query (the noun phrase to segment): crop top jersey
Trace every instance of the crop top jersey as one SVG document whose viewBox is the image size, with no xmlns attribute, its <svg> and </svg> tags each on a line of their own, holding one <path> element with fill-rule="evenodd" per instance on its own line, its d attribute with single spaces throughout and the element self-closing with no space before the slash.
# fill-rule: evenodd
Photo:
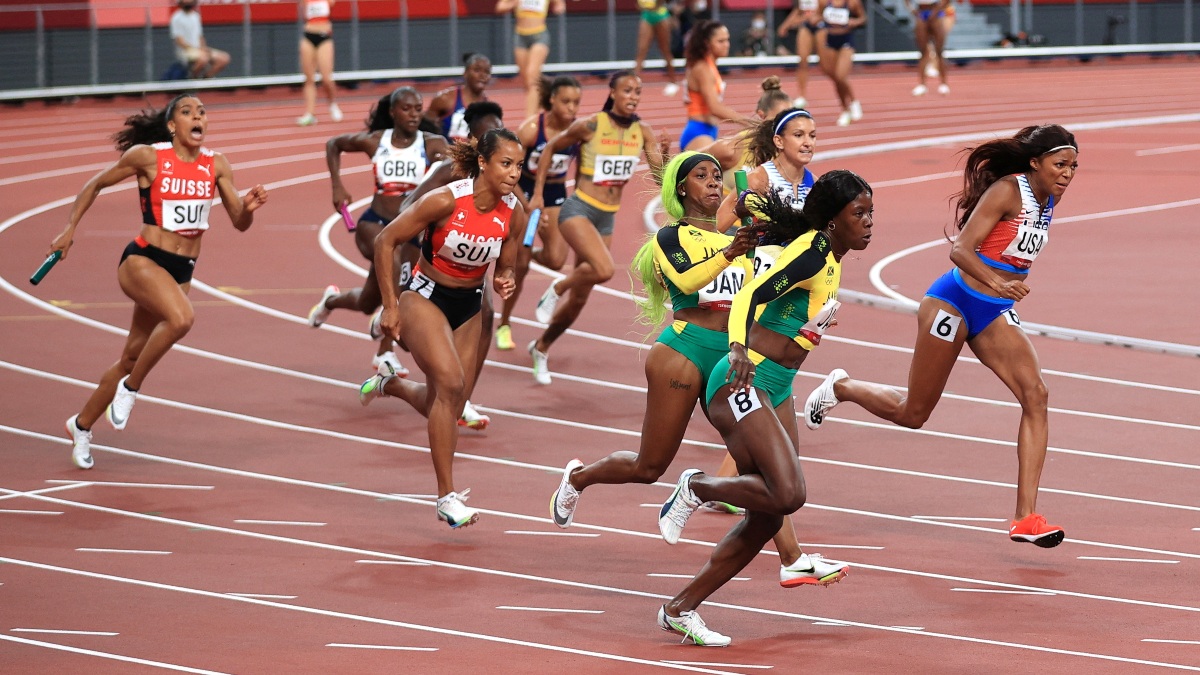
<svg viewBox="0 0 1200 675">
<path fill-rule="evenodd" d="M 733 236 L 701 229 L 686 223 L 662 227 L 655 235 L 654 248 L 654 268 L 670 296 L 673 311 L 698 307 L 702 309 L 729 312 L 735 293 L 744 285 L 745 273 L 741 257 L 729 262 L 721 251 L 733 240 Z"/>
<path fill-rule="evenodd" d="M 139 196 L 144 224 L 158 227 L 188 238 L 197 237 L 209 228 L 209 214 L 216 191 L 214 152 L 201 146 L 195 162 L 186 162 L 178 158 L 171 142 L 162 142 L 151 145 L 156 153 L 157 172 L 149 187 L 139 188 Z"/>
<path fill-rule="evenodd" d="M 851 18 L 851 14 L 848 0 L 840 4 L 835 4 L 836 0 L 830 0 L 830 4 L 826 5 L 822 12 L 822 19 L 828 26 L 832 34 L 844 34 L 849 32 L 848 25 Z"/>
<path fill-rule="evenodd" d="M 455 200 L 455 209 L 444 225 L 430 224 L 422 246 L 422 255 L 440 272 L 459 279 L 482 281 L 489 264 L 498 258 L 503 244 L 510 230 L 511 217 L 518 200 L 512 193 L 505 195 L 490 212 L 480 213 L 475 209 L 473 189 L 474 179 L 469 178 L 452 182 L 448 186 Z"/>
<path fill-rule="evenodd" d="M 331 10 L 330 3 L 326 0 L 307 0 L 305 3 L 305 19 L 308 21 L 324 19 L 328 19 L 331 14 Z"/>
<path fill-rule="evenodd" d="M 464 118 L 466 108 L 462 96 L 462 87 L 457 87 L 456 92 L 456 98 L 453 111 L 442 120 L 443 136 L 451 143 L 465 141 L 469 136 L 469 128 Z"/>
<path fill-rule="evenodd" d="M 980 244 L 977 254 L 984 263 L 994 268 L 1021 274 L 1027 274 L 1034 261 L 1043 249 L 1048 240 L 1048 230 L 1052 217 L 1054 198 L 1050 195 L 1044 208 L 1038 203 L 1026 174 L 1014 174 L 1020 193 L 1022 208 L 1018 215 L 1010 220 L 998 222 Z"/>
<path fill-rule="evenodd" d="M 708 105 L 701 93 L 688 87 L 684 94 L 684 100 L 688 117 L 695 118 L 707 117 L 710 113 Z M 726 86 L 720 74 L 714 59 L 710 56 L 704 61 L 711 71 L 716 83 L 719 98 L 723 98 Z"/>
<path fill-rule="evenodd" d="M 408 194 L 417 186 L 430 166 L 426 154 L 424 132 L 419 132 L 409 147 L 397 148 L 392 145 L 393 129 L 386 129 L 380 138 L 378 147 L 372 158 L 373 169 L 377 194 L 394 197 L 404 196 Z"/>
<path fill-rule="evenodd" d="M 622 186 L 634 175 L 643 147 L 643 138 L 640 123 L 636 121 L 627 128 L 614 123 L 608 114 L 602 111 L 596 115 L 596 130 L 591 139 L 580 146 L 579 153 L 579 173 L 592 178 L 593 184 L 600 186 Z"/>
<path fill-rule="evenodd" d="M 813 174 L 805 166 L 801 180 L 798 184 L 793 184 L 785 178 L 773 161 L 768 161 L 762 165 L 767 175 L 770 189 L 778 194 L 782 201 L 793 209 L 798 211 L 803 208 L 807 195 L 815 182 Z"/>
<path fill-rule="evenodd" d="M 734 298 L 730 312 L 729 327 L 729 343 L 745 345 L 753 321 L 767 329 L 789 337 L 806 351 L 812 351 L 832 322 L 840 282 L 841 264 L 834 256 L 829 238 L 822 232 L 812 231 L 802 235 L 783 248 L 773 265 L 747 283 Z"/>
<path fill-rule="evenodd" d="M 534 35 L 547 29 L 544 21 L 548 13 L 549 0 L 518 0 L 516 10 L 516 18 L 526 18 L 541 19 L 542 21 L 540 26 L 524 29 L 517 27 L 516 32 L 520 35 Z"/>
<path fill-rule="evenodd" d="M 524 176 L 530 181 L 535 180 L 538 168 L 538 163 L 548 140 L 545 131 L 544 121 L 545 113 L 540 113 L 538 119 L 536 140 L 533 148 L 527 149 L 522 170 Z M 564 181 L 567 176 L 571 160 L 579 154 L 580 144 L 574 144 L 564 152 L 558 152 L 552 155 L 550 168 L 547 177 L 547 181 L 552 183 Z"/>
</svg>

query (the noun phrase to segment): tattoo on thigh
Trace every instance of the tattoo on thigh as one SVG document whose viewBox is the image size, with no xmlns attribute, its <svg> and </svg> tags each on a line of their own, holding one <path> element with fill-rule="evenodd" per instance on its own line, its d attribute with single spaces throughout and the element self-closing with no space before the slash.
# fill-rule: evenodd
<svg viewBox="0 0 1200 675">
<path fill-rule="evenodd" d="M 670 379 L 670 386 L 672 389 L 689 390 L 692 388 L 692 384 L 688 383 L 681 382 L 675 379 Z"/>
</svg>

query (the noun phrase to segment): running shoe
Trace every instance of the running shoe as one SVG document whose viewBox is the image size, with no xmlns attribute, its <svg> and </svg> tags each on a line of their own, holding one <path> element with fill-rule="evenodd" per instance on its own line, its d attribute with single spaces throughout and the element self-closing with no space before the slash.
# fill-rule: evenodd
<svg viewBox="0 0 1200 675">
<path fill-rule="evenodd" d="M 927 65 L 925 71 L 926 76 L 931 79 L 935 79 L 939 77 L 940 73 L 938 67 L 932 64 Z"/>
<path fill-rule="evenodd" d="M 67 420 L 65 426 L 67 432 L 73 441 L 72 460 L 76 466 L 82 469 L 91 469 L 95 464 L 90 452 L 90 445 L 92 438 L 92 431 L 80 429 L 77 424 L 78 414 Z"/>
<path fill-rule="evenodd" d="M 943 83 L 938 85 L 937 89 L 937 93 L 944 96 L 950 94 L 950 89 L 948 85 Z"/>
<path fill-rule="evenodd" d="M 579 459 L 573 459 L 565 466 L 559 486 L 553 494 L 550 503 L 550 509 L 554 523 L 561 528 L 566 528 L 571 525 L 580 494 L 580 492 L 571 485 L 569 478 L 572 473 L 584 465 Z"/>
<path fill-rule="evenodd" d="M 662 630 L 682 635 L 684 644 L 690 639 L 695 645 L 706 647 L 726 647 L 732 642 L 731 638 L 709 629 L 696 611 L 683 611 L 679 617 L 669 617 L 665 611 L 665 606 L 661 606 L 658 613 L 658 625 Z"/>
<path fill-rule="evenodd" d="M 313 328 L 321 326 L 328 318 L 332 310 L 326 307 L 326 304 L 329 299 L 339 294 L 340 291 L 336 285 L 328 285 L 325 290 L 319 302 L 313 306 L 308 315 L 308 325 Z"/>
<path fill-rule="evenodd" d="M 805 425 L 813 431 L 819 428 L 828 412 L 839 403 L 834 393 L 834 384 L 838 381 L 849 378 L 847 372 L 842 369 L 834 369 L 825 379 L 809 396 L 805 404 Z"/>
<path fill-rule="evenodd" d="M 556 306 L 562 296 L 555 291 L 555 285 L 553 282 L 540 298 L 535 309 L 535 316 L 538 321 L 544 324 L 548 324 L 552 320 Z"/>
<path fill-rule="evenodd" d="M 469 488 L 460 493 L 452 492 L 437 499 L 437 519 L 447 522 L 451 528 L 456 528 L 468 526 L 476 522 L 479 515 L 478 511 L 465 506 L 465 502 L 469 499 Z"/>
<path fill-rule="evenodd" d="M 340 108 L 336 103 L 330 103 L 329 108 L 329 113 L 331 118 L 333 122 L 337 123 L 342 121 L 344 117 L 343 113 Z"/>
<path fill-rule="evenodd" d="M 302 127 L 315 125 L 317 121 L 316 117 L 312 113 L 307 113 L 297 119 L 297 124 Z"/>
<path fill-rule="evenodd" d="M 802 96 L 797 96 L 792 102 L 793 107 L 800 108 L 805 108 L 807 104 L 806 98 Z"/>
<path fill-rule="evenodd" d="M 381 305 L 372 315 L 369 322 L 368 331 L 370 337 L 375 340 L 380 340 L 383 336 L 383 332 L 381 326 L 381 319 L 383 309 Z"/>
<path fill-rule="evenodd" d="M 543 385 L 548 385 L 552 383 L 552 379 L 551 374 L 548 368 L 548 354 L 540 351 L 536 349 L 537 341 L 535 340 L 529 343 L 528 348 L 533 364 L 533 376 L 536 382 Z"/>
<path fill-rule="evenodd" d="M 1031 543 L 1043 548 L 1052 548 L 1061 543 L 1065 537 L 1065 532 L 1061 527 L 1047 524 L 1046 520 L 1041 514 L 1032 513 L 1021 520 L 1011 522 L 1009 534 L 1011 540 L 1017 542 Z"/>
<path fill-rule="evenodd" d="M 913 88 L 912 93 L 913 96 L 918 97 L 925 95 L 928 91 L 926 85 L 922 84 L 918 84 L 917 86 Z"/>
<path fill-rule="evenodd" d="M 495 331 L 495 340 L 496 348 L 501 351 L 510 351 L 514 349 L 515 345 L 512 338 L 511 325 L 500 325 Z"/>
<path fill-rule="evenodd" d="M 661 535 L 668 544 L 676 544 L 687 521 L 701 503 L 690 488 L 690 480 L 697 474 L 703 473 L 698 469 L 687 469 L 681 475 L 673 492 L 661 509 L 658 524 Z"/>
<path fill-rule="evenodd" d="M 728 515 L 743 516 L 745 513 L 745 509 L 724 502 L 716 501 L 709 501 L 701 505 L 702 510 Z"/>
<path fill-rule="evenodd" d="M 851 122 L 856 122 L 862 120 L 863 113 L 861 104 L 857 99 L 851 102 L 849 109 L 850 117 Z"/>
<path fill-rule="evenodd" d="M 485 430 L 490 423 L 490 417 L 480 413 L 471 405 L 470 401 L 465 401 L 463 412 L 458 421 L 458 425 L 479 431 Z"/>
<path fill-rule="evenodd" d="M 836 121 L 836 125 L 840 127 L 844 127 L 849 125 L 852 121 L 852 117 L 850 111 L 846 110 L 841 113 Z"/>
<path fill-rule="evenodd" d="M 377 368 L 377 373 L 362 384 L 359 389 L 359 398 L 361 406 L 367 406 L 372 401 L 379 397 L 383 397 L 387 395 L 384 390 L 387 382 L 397 376 L 391 362 L 386 360 L 378 363 Z"/>
<path fill-rule="evenodd" d="M 815 584 L 826 586 L 838 582 L 848 574 L 849 566 L 844 563 L 823 560 L 820 554 L 802 554 L 792 565 L 780 567 L 780 585 L 786 588 Z"/>
<path fill-rule="evenodd" d="M 394 351 L 389 351 L 374 356 L 372 360 L 372 366 L 378 370 L 381 366 L 385 362 L 391 365 L 392 374 L 398 377 L 405 378 L 410 374 L 409 369 L 402 365 Z"/>
<path fill-rule="evenodd" d="M 666 85 L 663 90 L 663 94 L 667 97 L 674 97 L 679 93 L 680 89 L 679 84 L 672 82 Z"/>
<path fill-rule="evenodd" d="M 114 397 L 106 410 L 106 417 L 114 429 L 122 430 L 126 427 L 130 413 L 136 401 L 137 392 L 126 387 L 127 375 L 118 382 Z"/>
</svg>

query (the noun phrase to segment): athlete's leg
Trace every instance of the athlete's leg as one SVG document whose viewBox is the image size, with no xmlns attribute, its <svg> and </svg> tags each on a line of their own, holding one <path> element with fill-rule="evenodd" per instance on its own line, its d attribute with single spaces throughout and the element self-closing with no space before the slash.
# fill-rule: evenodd
<svg viewBox="0 0 1200 675">
<path fill-rule="evenodd" d="M 313 115 L 315 111 L 316 93 L 315 77 L 317 66 L 316 49 L 307 38 L 302 37 L 299 44 L 300 62 L 301 69 L 304 76 L 303 93 L 305 107 L 304 116 Z"/>
<path fill-rule="evenodd" d="M 138 354 L 126 381 L 127 389 L 136 390 L 142 386 L 144 378 L 173 345 L 190 331 L 194 320 L 193 308 L 186 295 L 189 285 L 179 285 L 167 271 L 145 256 L 131 255 L 118 267 L 118 281 L 123 291 L 134 303 L 159 319 Z"/>
<path fill-rule="evenodd" d="M 321 75 L 322 88 L 329 103 L 335 103 L 336 95 L 336 86 L 333 74 L 335 53 L 334 40 L 330 38 L 325 40 L 316 50 L 316 58 L 317 68 Z"/>
<path fill-rule="evenodd" d="M 76 422 L 81 428 L 90 429 L 101 416 L 114 397 L 120 379 L 130 373 L 154 328 L 158 324 L 160 319 L 145 308 L 135 304 L 130 329 L 120 358 L 103 372 L 98 384 L 82 408 Z"/>
</svg>

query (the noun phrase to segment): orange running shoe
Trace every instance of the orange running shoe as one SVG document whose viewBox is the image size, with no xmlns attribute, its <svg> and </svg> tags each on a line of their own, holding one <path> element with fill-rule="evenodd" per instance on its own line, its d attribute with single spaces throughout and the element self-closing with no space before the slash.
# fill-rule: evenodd
<svg viewBox="0 0 1200 675">
<path fill-rule="evenodd" d="M 1010 527 L 1010 540 L 1017 542 L 1032 543 L 1043 548 L 1052 548 L 1064 541 L 1065 533 L 1060 526 L 1048 525 L 1046 520 L 1041 514 L 1032 513 L 1019 521 L 1012 521 Z"/>
</svg>

